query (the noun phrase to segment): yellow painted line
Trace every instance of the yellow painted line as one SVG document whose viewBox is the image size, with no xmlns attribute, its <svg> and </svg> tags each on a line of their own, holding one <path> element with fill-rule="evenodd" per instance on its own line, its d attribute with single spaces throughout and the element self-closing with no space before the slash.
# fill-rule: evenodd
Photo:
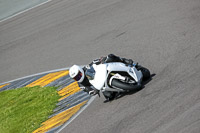
<svg viewBox="0 0 200 133">
<path fill-rule="evenodd" d="M 63 124 L 68 120 L 76 113 L 80 110 L 81 107 L 87 103 L 87 100 L 83 102 L 63 112 L 49 119 L 43 123 L 42 122 L 42 127 L 39 128 L 32 133 L 43 133 L 48 131 L 53 128 L 57 127 Z"/>
<path fill-rule="evenodd" d="M 6 83 L 8 84 L 0 85 L 0 88 L 2 88 L 10 84 L 11 83 Z"/>
<path fill-rule="evenodd" d="M 38 86 L 38 85 L 43 87 L 44 86 L 45 86 L 50 83 L 56 80 L 57 79 L 58 79 L 69 74 L 69 71 L 68 70 L 62 71 L 51 73 L 48 74 L 35 81 L 25 87 L 29 87 Z"/>
<path fill-rule="evenodd" d="M 58 90 L 58 94 L 64 93 L 66 91 L 80 86 L 78 84 L 77 82 L 74 82 L 72 83 L 66 87 L 62 89 L 59 91 Z"/>
<path fill-rule="evenodd" d="M 77 82 L 75 82 L 71 84 L 64 88 L 59 91 L 58 92 L 59 95 L 62 96 L 64 96 L 58 100 L 60 101 L 73 94 L 81 90 Z"/>
</svg>

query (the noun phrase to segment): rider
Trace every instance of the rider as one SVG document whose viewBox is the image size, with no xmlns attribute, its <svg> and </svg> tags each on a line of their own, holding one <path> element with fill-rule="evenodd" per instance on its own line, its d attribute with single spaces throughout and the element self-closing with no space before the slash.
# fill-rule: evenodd
<svg viewBox="0 0 200 133">
<path fill-rule="evenodd" d="M 88 78 L 86 77 L 85 72 L 87 71 L 88 67 L 92 66 L 93 64 L 97 64 L 97 65 L 102 63 L 117 62 L 121 62 L 127 65 L 132 65 L 133 63 L 133 61 L 131 59 L 121 58 L 113 54 L 109 54 L 108 56 L 104 57 L 102 57 L 99 59 L 94 60 L 93 62 L 88 65 L 90 66 L 83 67 L 83 68 L 77 65 L 73 65 L 69 70 L 69 74 L 71 78 L 72 78 L 76 81 L 80 83 L 81 87 L 80 88 L 84 90 L 86 92 L 91 95 L 94 95 L 99 94 L 99 90 L 98 90 L 91 84 L 90 83 Z M 112 92 L 104 91 L 103 94 L 106 99 L 105 103 L 106 102 L 111 100 L 116 96 L 112 94 L 114 93 Z"/>
</svg>

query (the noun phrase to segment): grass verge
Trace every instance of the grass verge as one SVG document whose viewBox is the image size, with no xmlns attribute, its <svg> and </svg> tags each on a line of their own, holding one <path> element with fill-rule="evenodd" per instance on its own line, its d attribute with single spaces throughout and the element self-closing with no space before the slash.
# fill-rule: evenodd
<svg viewBox="0 0 200 133">
<path fill-rule="evenodd" d="M 49 116 L 53 113 L 52 111 L 56 106 L 57 101 L 60 97 L 57 93 L 56 91 L 57 87 L 42 87 L 36 86 L 34 87 L 26 87 L 0 92 L 0 133 L 28 133 L 32 132 L 38 128 L 39 128 L 41 123 L 48 119 L 48 115 Z"/>
</svg>

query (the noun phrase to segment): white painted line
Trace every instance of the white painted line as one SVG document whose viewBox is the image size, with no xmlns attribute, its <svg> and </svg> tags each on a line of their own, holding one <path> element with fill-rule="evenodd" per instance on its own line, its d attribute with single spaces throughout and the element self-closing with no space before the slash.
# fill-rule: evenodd
<svg viewBox="0 0 200 133">
<path fill-rule="evenodd" d="M 0 85 L 1 85 L 12 82 L 19 80 L 22 80 L 23 79 L 32 77 L 37 76 L 44 74 L 46 74 L 59 71 L 67 70 L 70 68 L 60 68 L 62 69 L 57 69 L 48 71 L 35 74 L 23 77 L 13 80 L 2 83 L 0 83 Z"/>
<path fill-rule="evenodd" d="M 97 96 L 98 95 L 91 97 L 90 99 L 85 106 L 78 111 L 79 112 L 75 114 L 72 118 L 73 119 L 71 119 L 64 124 L 63 123 L 63 127 L 62 125 L 61 128 L 54 133 L 59 133 L 60 132 L 66 127 L 77 117 L 79 116 L 77 115 L 79 115 L 90 105 Z"/>
<path fill-rule="evenodd" d="M 69 70 L 70 67 L 66 67 L 68 68 L 62 68 L 48 71 L 35 74 L 31 75 L 30 75 L 23 77 L 13 80 L 2 83 L 0 83 L 0 85 L 6 84 L 12 82 L 19 80 L 26 79 L 24 78 L 29 78 L 35 76 L 39 76 L 39 75 L 51 73 L 59 71 L 68 70 Z M 80 65 L 82 67 L 86 65 Z"/>
<path fill-rule="evenodd" d="M 58 133 L 64 129 L 66 127 L 77 117 L 79 116 L 77 115 L 79 115 L 92 103 L 97 96 L 98 95 L 91 97 L 87 103 L 85 104 L 87 105 L 85 105 L 78 111 L 79 112 L 74 115 L 73 116 L 73 117 L 64 124 L 60 127 L 62 128 L 58 128 L 60 129 L 55 132 Z M 69 67 L 65 68 L 64 68 L 52 70 L 48 71 L 35 74 L 27 76 L 13 80 L 2 83 L 0 83 L 0 85 L 1 85 L 12 82 L 23 79 L 31 77 L 38 76 L 44 74 L 46 74 L 59 71 L 68 70 L 69 70 Z M 81 67 L 85 66 L 86 65 L 81 65 Z"/>
<path fill-rule="evenodd" d="M 45 4 L 53 0 L 48 0 L 44 2 L 36 5 L 32 7 L 26 9 L 22 11 L 18 12 L 15 14 L 7 17 L 1 20 L 0 19 L 0 23 L 7 20 L 12 18 L 18 15 L 28 11 L 35 8 Z"/>
</svg>

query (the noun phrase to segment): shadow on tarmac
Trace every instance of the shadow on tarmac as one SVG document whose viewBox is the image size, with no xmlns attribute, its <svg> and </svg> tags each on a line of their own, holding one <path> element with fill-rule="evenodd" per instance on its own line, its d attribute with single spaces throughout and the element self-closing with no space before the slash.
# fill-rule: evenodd
<svg viewBox="0 0 200 133">
<path fill-rule="evenodd" d="M 103 103 L 112 102 L 114 100 L 120 99 L 121 98 L 127 95 L 131 95 L 136 93 L 140 91 L 145 88 L 146 83 L 147 85 L 152 79 L 153 81 L 153 77 L 157 75 L 155 74 L 151 74 L 151 77 L 147 80 L 143 81 L 142 84 L 143 85 L 141 89 L 140 87 L 140 89 L 128 92 L 121 93 L 119 94 L 113 99 L 109 101 Z"/>
</svg>

